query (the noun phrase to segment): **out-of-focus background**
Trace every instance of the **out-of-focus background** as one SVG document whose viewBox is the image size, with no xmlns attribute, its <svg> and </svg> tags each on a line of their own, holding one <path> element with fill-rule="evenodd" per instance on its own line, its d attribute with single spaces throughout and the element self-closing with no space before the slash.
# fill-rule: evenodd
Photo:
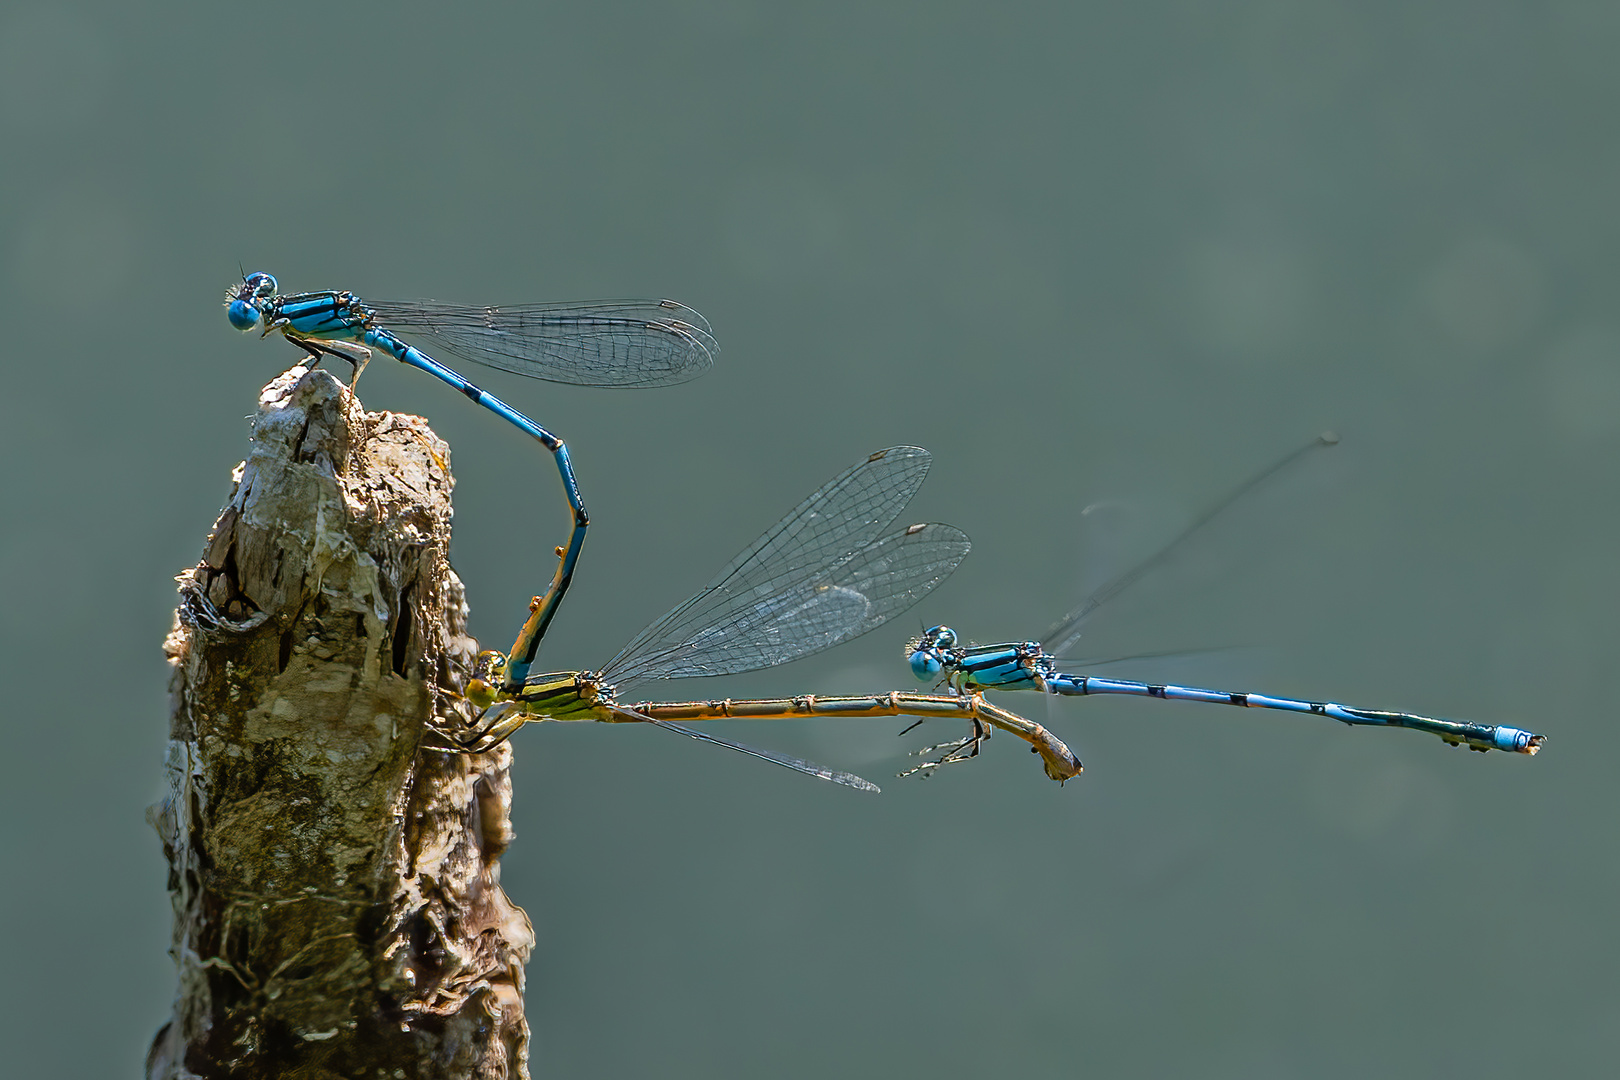
<svg viewBox="0 0 1620 1080">
<path fill-rule="evenodd" d="M 9 4 L 0 15 L 0 326 L 4 327 L 0 648 L 6 688 L 0 1040 L 14 1075 L 134 1075 L 174 992 L 163 859 L 142 810 L 161 795 L 172 575 L 194 562 L 244 447 L 258 388 L 297 354 L 231 330 L 219 302 L 238 269 L 273 271 L 285 288 L 486 303 L 668 294 L 708 315 L 724 348 L 711 375 L 673 390 L 600 392 L 467 372 L 568 439 L 594 522 L 578 581 L 541 655 L 548 668 L 598 665 L 819 483 L 876 448 L 909 441 L 935 452 L 933 475 L 904 518 L 957 523 L 976 544 L 962 570 L 909 616 L 815 659 L 746 677 L 672 687 L 673 697 L 906 690 L 902 643 L 920 624 L 948 621 L 979 642 L 1035 636 L 1097 584 L 1153 551 L 1225 489 L 1327 427 L 1345 439 L 1216 522 L 1188 554 L 1105 609 L 1077 651 L 1087 657 L 1192 649 L 1110 672 L 1522 725 L 1550 736 L 1540 758 L 1467 754 L 1418 733 L 1345 728 L 1308 717 L 1129 699 L 1003 700 L 1053 727 L 1086 762 L 1085 776 L 1059 789 L 1011 737 L 929 781 L 889 779 L 953 729 L 860 719 L 728 728 L 726 733 L 878 779 L 885 794 L 868 798 L 654 730 L 562 725 L 521 732 L 507 888 L 538 928 L 528 994 L 537 1076 L 665 1076 L 1571 1076 L 1607 1073 L 1617 1052 L 1614 706 L 1620 465 L 1619 7 L 1606 3 L 1143 2 L 1130 5 L 845 3 L 337 5 L 292 1 L 271 5 Z M 514 432 L 434 382 L 381 359 L 359 385 L 367 406 L 426 414 L 455 447 L 456 557 L 483 641 L 507 644 L 567 525 L 552 467 Z"/>
</svg>

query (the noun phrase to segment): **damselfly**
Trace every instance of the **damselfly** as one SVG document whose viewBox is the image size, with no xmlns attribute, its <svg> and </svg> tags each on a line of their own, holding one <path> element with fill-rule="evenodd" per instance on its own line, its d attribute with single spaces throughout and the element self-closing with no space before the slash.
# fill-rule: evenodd
<svg viewBox="0 0 1620 1080">
<path fill-rule="evenodd" d="M 945 625 L 929 628 L 908 647 L 910 667 L 921 682 L 940 681 L 953 692 L 972 696 L 986 690 L 1033 690 L 1059 695 L 1117 694 L 1280 710 L 1322 716 L 1348 725 L 1407 728 L 1432 733 L 1453 746 L 1464 745 L 1482 752 L 1494 749 L 1534 755 L 1545 742 L 1545 737 L 1512 727 L 1433 718 L 1409 713 L 1358 708 L 1337 703 L 1140 682 L 1060 672 L 1058 658 L 1079 639 L 1083 624 L 1103 605 L 1168 558 L 1180 546 L 1241 497 L 1314 448 L 1337 443 L 1337 438 L 1326 434 L 1255 475 L 1201 515 L 1174 540 L 1146 560 L 1100 587 L 1049 630 L 1042 640 L 976 645 L 962 645 L 955 631 Z"/>
<path fill-rule="evenodd" d="M 930 457 L 924 449 L 902 446 L 877 452 L 821 487 L 734 559 L 708 586 L 651 624 L 597 671 L 526 674 L 524 633 L 510 655 L 484 652 L 465 697 L 483 710 L 469 730 L 440 732 L 452 747 L 472 752 L 491 749 L 526 723 L 553 720 L 649 723 L 737 750 L 807 774 L 863 790 L 878 790 L 866 780 L 791 757 L 749 747 L 674 724 L 673 720 L 831 716 L 950 716 L 1006 730 L 1029 742 L 1055 780 L 1079 775 L 1082 767 L 1064 745 L 1038 725 L 983 701 L 977 694 L 926 695 L 898 692 L 858 697 L 804 696 L 778 699 L 620 704 L 620 695 L 627 687 L 647 681 L 738 673 L 786 663 L 864 634 L 912 606 L 948 576 L 970 549 L 966 534 L 946 524 L 919 524 L 882 536 L 926 477 Z"/>
<path fill-rule="evenodd" d="M 227 291 L 227 312 L 230 323 L 241 331 L 278 332 L 306 353 L 312 367 L 328 355 L 352 364 L 351 390 L 369 359 L 371 346 L 431 374 L 539 441 L 554 457 L 574 521 L 568 547 L 557 549 L 558 567 L 541 607 L 524 625 L 531 629 L 530 660 L 569 586 L 589 523 L 565 444 L 545 428 L 397 336 L 396 331 L 428 341 L 447 354 L 482 365 L 548 381 L 598 387 L 655 387 L 685 382 L 707 371 L 718 348 L 708 324 L 696 311 L 668 300 L 614 300 L 493 307 L 453 305 L 430 301 L 363 301 L 353 293 L 331 291 L 281 295 L 273 275 L 256 271 Z"/>
</svg>

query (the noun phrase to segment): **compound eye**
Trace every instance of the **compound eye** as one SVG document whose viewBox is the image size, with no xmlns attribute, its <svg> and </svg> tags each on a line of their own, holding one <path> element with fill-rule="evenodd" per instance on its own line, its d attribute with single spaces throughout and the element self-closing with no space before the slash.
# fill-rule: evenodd
<svg viewBox="0 0 1620 1080">
<path fill-rule="evenodd" d="M 955 632 L 947 626 L 937 626 L 928 631 L 926 636 L 936 648 L 949 649 L 955 647 L 957 640 Z"/>
<path fill-rule="evenodd" d="M 918 649 L 909 656 L 909 664 L 915 676 L 921 681 L 927 682 L 937 677 L 942 669 L 942 663 L 937 654 L 931 649 Z"/>
<path fill-rule="evenodd" d="M 475 675 L 493 684 L 497 684 L 503 679 L 506 666 L 506 655 L 497 650 L 484 650 L 478 654 L 474 667 Z"/>
<path fill-rule="evenodd" d="M 272 275 L 262 272 L 256 272 L 246 276 L 244 280 L 244 288 L 247 296 L 253 299 L 265 299 L 275 295 L 278 286 L 276 280 Z"/>
<path fill-rule="evenodd" d="M 261 318 L 261 312 L 251 303 L 242 299 L 233 299 L 228 305 L 228 318 L 232 326 L 242 331 L 249 331 L 258 326 Z"/>
<path fill-rule="evenodd" d="M 251 330 L 260 325 L 264 317 L 265 304 L 276 294 L 277 286 L 275 278 L 267 273 L 257 272 L 245 276 L 240 284 L 233 287 L 228 294 L 228 319 L 235 328 L 244 331 Z"/>
</svg>

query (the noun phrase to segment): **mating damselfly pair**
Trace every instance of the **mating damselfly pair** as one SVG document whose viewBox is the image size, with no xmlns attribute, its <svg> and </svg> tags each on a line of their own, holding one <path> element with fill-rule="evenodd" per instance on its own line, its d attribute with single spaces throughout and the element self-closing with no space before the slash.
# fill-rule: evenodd
<svg viewBox="0 0 1620 1080">
<path fill-rule="evenodd" d="M 351 389 L 375 347 L 436 377 L 540 442 L 555 459 L 573 528 L 546 593 L 535 598 L 510 651 L 482 653 L 465 693 L 480 712 L 472 725 L 438 732 L 444 750 L 478 753 L 495 747 L 528 722 L 579 720 L 649 723 L 857 789 L 877 791 L 869 781 L 799 759 L 724 740 L 675 721 L 826 716 L 903 716 L 959 719 L 971 726 L 964 737 L 924 750 L 923 772 L 975 756 L 993 728 L 1027 741 L 1051 778 L 1064 781 L 1081 773 L 1080 761 L 1047 729 L 984 699 L 989 690 L 1031 690 L 1055 695 L 1126 694 L 1315 714 L 1351 725 L 1406 727 L 1429 732 L 1454 745 L 1535 754 L 1545 738 L 1518 729 L 1302 700 L 1062 673 L 1057 660 L 1092 614 L 1253 487 L 1303 453 L 1297 451 L 1239 487 L 1163 550 L 1098 590 L 1039 641 L 967 646 L 945 625 L 926 630 L 909 648 L 910 667 L 920 680 L 936 682 L 935 693 L 892 691 L 872 695 L 627 703 L 620 696 L 634 685 L 678 678 L 735 674 L 786 663 L 863 635 L 907 610 L 950 575 L 970 549 L 966 535 L 948 524 L 928 523 L 890 530 L 929 470 L 928 451 L 903 445 L 876 452 L 823 485 L 729 563 L 705 588 L 649 625 L 597 671 L 536 673 L 532 670 L 541 642 L 572 581 L 589 523 L 566 446 L 551 432 L 401 338 L 417 337 L 452 357 L 534 378 L 593 387 L 656 387 L 688 381 L 710 368 L 718 348 L 708 323 L 692 309 L 663 299 L 474 308 L 433 302 L 369 302 L 345 291 L 281 295 L 273 276 L 255 272 L 230 288 L 227 314 L 237 329 L 282 333 L 314 364 L 331 355 L 352 364 Z"/>
</svg>

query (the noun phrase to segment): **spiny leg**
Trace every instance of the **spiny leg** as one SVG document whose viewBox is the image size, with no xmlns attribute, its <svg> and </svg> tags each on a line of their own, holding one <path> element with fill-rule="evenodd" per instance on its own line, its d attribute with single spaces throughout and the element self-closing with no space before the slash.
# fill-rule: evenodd
<svg viewBox="0 0 1620 1080">
<path fill-rule="evenodd" d="M 312 358 L 308 366 L 313 369 L 319 366 L 324 356 L 331 356 L 350 363 L 352 372 L 348 387 L 352 395 L 359 377 L 369 361 L 371 351 L 365 347 L 346 343 L 330 343 L 289 335 L 284 335 L 291 342 L 307 353 Z"/>
<path fill-rule="evenodd" d="M 990 738 L 990 730 L 976 717 L 971 720 L 974 730 L 970 735 L 961 739 L 934 745 L 912 752 L 912 756 L 924 756 L 939 751 L 946 751 L 939 758 L 921 763 L 896 775 L 901 778 L 920 772 L 925 778 L 944 765 L 971 760 L 979 755 L 982 744 Z M 909 731 L 920 723 L 922 719 L 905 729 Z"/>
<path fill-rule="evenodd" d="M 440 726 L 435 726 L 434 733 L 452 745 L 432 747 L 449 752 L 484 753 L 493 750 L 505 742 L 520 728 L 530 721 L 530 717 L 512 702 L 498 702 L 479 715 L 472 726 L 461 732 L 452 731 Z"/>
<path fill-rule="evenodd" d="M 506 714 L 505 708 L 498 712 L 493 704 L 479 711 L 470 723 L 453 723 L 454 708 L 441 710 L 449 718 L 444 722 L 438 721 L 444 698 L 456 704 L 477 708 L 467 695 L 443 686 L 434 686 L 432 690 L 435 698 L 435 718 L 429 722 L 429 739 L 425 744 L 428 749 L 451 753 L 478 753 L 493 749 L 511 736 L 523 723 L 514 724 L 498 738 L 486 742 L 486 736 Z M 450 663 L 472 679 L 480 678 L 478 672 L 467 668 L 453 657 L 449 657 Z"/>
</svg>

